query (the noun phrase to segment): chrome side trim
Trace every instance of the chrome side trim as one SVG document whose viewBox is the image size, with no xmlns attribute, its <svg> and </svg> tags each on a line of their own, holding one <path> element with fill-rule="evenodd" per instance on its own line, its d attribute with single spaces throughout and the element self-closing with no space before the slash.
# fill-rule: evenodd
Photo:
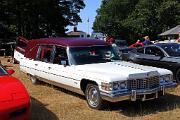
<svg viewBox="0 0 180 120">
<path fill-rule="evenodd" d="M 105 95 L 101 95 L 102 99 L 108 101 L 113 102 L 117 102 L 125 100 L 130 100 L 130 98 L 131 100 L 130 95 L 127 95 L 119 97 L 115 97 L 113 98 Z"/>
<path fill-rule="evenodd" d="M 51 80 L 45 79 L 37 76 L 33 76 L 36 78 L 41 81 L 51 84 L 58 87 L 63 88 L 70 91 L 77 93 L 81 95 L 84 95 L 83 91 L 81 89 L 75 88 L 71 86 L 65 85 Z"/>
</svg>

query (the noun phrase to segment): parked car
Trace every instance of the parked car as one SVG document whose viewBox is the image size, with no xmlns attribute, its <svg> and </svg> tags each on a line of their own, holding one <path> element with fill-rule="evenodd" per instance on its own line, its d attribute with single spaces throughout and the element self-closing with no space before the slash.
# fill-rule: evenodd
<svg viewBox="0 0 180 120">
<path fill-rule="evenodd" d="M 0 120 L 28 120 L 30 112 L 30 98 L 27 91 L 26 90 L 22 83 L 17 79 L 11 76 L 10 75 L 14 73 L 14 70 L 10 69 L 9 70 L 5 70 L 1 64 L 0 67 Z"/>
<path fill-rule="evenodd" d="M 157 39 L 157 43 L 178 43 L 178 40 L 176 39 L 171 39 L 169 40 L 158 41 Z"/>
<path fill-rule="evenodd" d="M 99 32 L 97 32 L 93 31 L 91 34 L 91 38 L 96 39 L 104 40 L 105 37 L 103 33 Z"/>
<path fill-rule="evenodd" d="M 29 41 L 29 40 L 21 36 L 19 36 L 18 38 L 17 36 L 16 42 L 16 46 L 14 50 L 13 64 L 14 63 L 19 63 L 21 60 L 22 59 L 24 58 L 25 51 L 27 44 Z"/>
<path fill-rule="evenodd" d="M 38 80 L 42 81 L 79 93 L 85 95 L 89 107 L 96 109 L 101 109 L 103 106 L 105 100 L 113 102 L 117 102 L 123 100 L 128 100 L 135 101 L 138 99 L 143 100 L 155 99 L 164 94 L 166 90 L 175 88 L 177 84 L 173 81 L 172 76 L 172 72 L 168 70 L 159 68 L 144 66 L 136 64 L 123 61 L 120 61 L 119 56 L 113 50 L 112 46 L 107 44 L 106 42 L 94 39 L 72 38 L 49 38 L 45 39 L 37 40 L 32 40 L 28 42 L 25 54 L 25 58 L 20 63 L 20 69 L 25 72 L 29 74 L 31 79 L 33 83 L 37 83 Z"/>
<path fill-rule="evenodd" d="M 16 43 L 17 42 L 6 42 L 4 43 L 0 41 L 0 55 L 3 56 L 1 55 L 6 56 L 13 56 L 14 48 L 14 47 Z"/>
<path fill-rule="evenodd" d="M 172 71 L 174 75 L 174 77 L 179 84 L 180 80 L 180 44 L 176 43 L 158 43 L 156 44 L 135 49 L 129 52 L 123 59 L 124 60 L 132 61 L 132 62 L 144 65 L 154 66 L 157 67 L 164 68 L 168 69 Z"/>
</svg>

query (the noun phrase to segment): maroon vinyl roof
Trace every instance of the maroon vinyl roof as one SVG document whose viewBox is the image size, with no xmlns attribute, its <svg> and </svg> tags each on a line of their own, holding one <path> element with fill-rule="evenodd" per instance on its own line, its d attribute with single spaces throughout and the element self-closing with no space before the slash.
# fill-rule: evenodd
<svg viewBox="0 0 180 120">
<path fill-rule="evenodd" d="M 87 46 L 104 45 L 108 45 L 105 41 L 101 40 L 94 39 L 78 38 L 40 38 L 42 39 L 30 40 L 27 44 L 27 46 L 25 52 L 25 57 L 32 59 L 35 59 L 36 57 L 37 52 L 38 48 L 38 45 L 55 45 L 65 47 L 74 47 Z"/>
<path fill-rule="evenodd" d="M 107 45 L 107 43 L 105 41 L 101 40 L 94 39 L 80 38 L 40 38 L 42 39 L 37 39 L 29 41 L 28 45 L 29 43 L 28 47 L 32 47 L 37 44 L 41 44 L 44 45 L 42 44 L 60 45 L 65 47 L 70 46 L 86 46 L 101 45 Z"/>
</svg>

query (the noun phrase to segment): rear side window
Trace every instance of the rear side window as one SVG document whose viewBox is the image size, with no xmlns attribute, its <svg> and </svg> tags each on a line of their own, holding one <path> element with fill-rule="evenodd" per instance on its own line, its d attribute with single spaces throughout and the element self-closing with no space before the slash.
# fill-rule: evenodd
<svg viewBox="0 0 180 120">
<path fill-rule="evenodd" d="M 144 54 L 144 48 L 140 48 L 136 50 L 138 51 L 136 52 Z"/>
<path fill-rule="evenodd" d="M 164 54 L 159 48 L 155 47 L 147 47 L 145 53 L 146 54 L 158 56 L 164 56 Z"/>
<path fill-rule="evenodd" d="M 58 46 L 55 48 L 54 57 L 53 63 L 55 64 L 64 65 L 68 65 L 68 59 L 66 51 L 66 48 L 60 47 Z"/>
<path fill-rule="evenodd" d="M 38 53 L 36 59 L 36 60 L 44 62 L 51 62 L 52 60 L 53 46 L 39 46 Z"/>
</svg>

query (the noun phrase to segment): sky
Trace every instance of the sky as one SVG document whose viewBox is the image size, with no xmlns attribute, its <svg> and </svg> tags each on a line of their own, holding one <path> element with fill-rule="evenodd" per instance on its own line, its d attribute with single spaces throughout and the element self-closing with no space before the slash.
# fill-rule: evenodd
<svg viewBox="0 0 180 120">
<path fill-rule="evenodd" d="M 83 31 L 87 33 L 91 34 L 93 30 L 92 31 L 93 23 L 97 14 L 96 11 L 99 7 L 100 9 L 101 1 L 102 0 L 84 0 L 85 6 L 86 4 L 85 8 L 81 10 L 80 14 L 79 14 L 82 20 L 82 23 L 78 23 L 77 29 L 81 31 Z M 73 27 L 68 26 L 69 31 L 72 31 L 73 29 Z M 88 20 L 89 18 L 89 22 L 88 24 Z"/>
</svg>

